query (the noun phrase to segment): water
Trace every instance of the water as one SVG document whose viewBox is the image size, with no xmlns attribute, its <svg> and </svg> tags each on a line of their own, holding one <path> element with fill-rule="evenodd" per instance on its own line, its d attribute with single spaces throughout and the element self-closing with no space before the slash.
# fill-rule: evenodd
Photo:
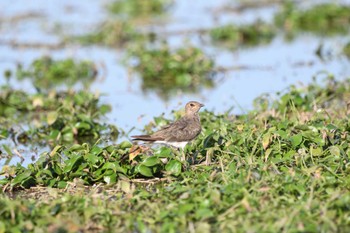
<svg viewBox="0 0 350 233">
<path fill-rule="evenodd" d="M 124 56 L 125 51 L 97 46 L 90 46 L 84 47 L 77 44 L 69 44 L 63 48 L 53 49 L 33 46 L 23 47 L 13 46 L 13 42 L 29 44 L 39 44 L 54 45 L 59 43 L 61 37 L 56 33 L 58 28 L 67 35 L 89 32 L 97 25 L 109 16 L 104 7 L 109 1 L 82 0 L 78 1 L 61 0 L 57 1 L 35 0 L 25 2 L 18 0 L 7 1 L 3 0 L 0 4 L 0 13 L 2 21 L 0 25 L 0 74 L 9 69 L 15 69 L 17 63 L 28 65 L 35 59 L 44 55 L 48 55 L 56 59 L 72 57 L 78 60 L 88 59 L 94 61 L 99 69 L 99 75 L 97 80 L 90 89 L 106 94 L 102 98 L 102 102 L 111 104 L 113 110 L 108 116 L 108 121 L 127 131 L 134 128 L 132 134 L 139 134 L 144 125 L 152 121 L 153 117 L 158 116 L 163 113 L 171 118 L 171 110 L 183 108 L 184 103 L 190 100 L 197 100 L 204 103 L 206 109 L 219 113 L 227 110 L 233 106 L 233 113 L 243 113 L 252 109 L 252 102 L 255 98 L 263 93 L 272 93 L 283 90 L 291 84 L 309 83 L 317 72 L 325 70 L 333 74 L 340 79 L 348 77 L 350 73 L 349 60 L 340 54 L 341 46 L 349 40 L 349 36 L 337 36 L 329 38 L 323 38 L 308 34 L 300 35 L 291 42 L 286 42 L 282 35 L 277 36 L 270 44 L 249 48 L 242 48 L 232 52 L 228 49 L 215 47 L 206 36 L 202 38 L 189 31 L 200 29 L 206 29 L 231 22 L 236 24 L 253 22 L 259 18 L 270 23 L 279 8 L 275 5 L 238 12 L 232 12 L 227 5 L 235 6 L 234 1 L 205 1 L 197 0 L 193 1 L 181 0 L 176 1 L 169 15 L 163 18 L 159 25 L 148 25 L 149 29 L 171 34 L 167 38 L 171 46 L 175 48 L 182 46 L 185 42 L 200 47 L 209 55 L 213 57 L 217 66 L 230 67 L 235 69 L 216 75 L 215 87 L 211 89 L 204 89 L 198 94 L 178 93 L 166 102 L 154 92 L 142 93 L 140 77 L 135 73 L 130 76 L 128 70 L 121 62 Z M 332 56 L 323 61 L 314 53 L 322 42 L 325 48 L 332 51 Z M 11 80 L 13 87 L 35 92 L 29 81 L 18 82 Z M 27 157 L 34 155 L 38 152 L 19 145 L 15 147 Z M 2 140 L 0 144 L 7 144 L 11 146 L 11 142 Z M 5 164 L 4 159 L 0 159 L 0 168 Z M 20 161 L 19 157 L 14 157 L 12 163 Z M 5 83 L 5 79 L 0 77 L 0 85 Z M 175 34 L 180 31 L 189 33 Z M 312 2 L 308 1 L 306 5 Z"/>
</svg>

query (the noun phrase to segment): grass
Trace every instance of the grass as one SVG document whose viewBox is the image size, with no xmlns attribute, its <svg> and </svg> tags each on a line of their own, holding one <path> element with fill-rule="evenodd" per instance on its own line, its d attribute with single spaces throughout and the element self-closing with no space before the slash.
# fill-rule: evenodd
<svg viewBox="0 0 350 233">
<path fill-rule="evenodd" d="M 67 147 L 59 145 L 51 151 L 42 154 L 39 160 L 25 168 L 20 165 L 4 168 L 2 174 L 6 178 L 1 181 L 3 192 L 0 202 L 0 228 L 12 231 L 38 231 L 46 229 L 53 232 L 94 231 L 139 232 L 211 232 L 348 232 L 350 221 L 350 180 L 348 176 L 350 165 L 350 132 L 347 104 L 350 91 L 349 80 L 337 81 L 330 74 L 322 86 L 314 83 L 304 87 L 291 86 L 289 90 L 277 94 L 275 99 L 264 95 L 254 102 L 265 104 L 246 115 L 236 116 L 227 113 L 216 115 L 207 111 L 200 113 L 204 133 L 185 149 L 190 166 L 182 166 L 170 149 L 161 148 L 150 154 L 138 148 L 132 148 L 129 142 L 102 147 L 85 144 Z M 211 156 L 211 166 L 198 165 L 207 155 Z M 168 158 L 168 163 L 161 162 L 162 158 Z M 159 117 L 156 122 L 161 123 L 163 118 Z"/>
</svg>

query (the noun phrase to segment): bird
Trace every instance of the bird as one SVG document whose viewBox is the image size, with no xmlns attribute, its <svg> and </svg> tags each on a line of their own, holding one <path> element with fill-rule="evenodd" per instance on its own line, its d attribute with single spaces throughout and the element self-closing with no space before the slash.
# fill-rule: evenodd
<svg viewBox="0 0 350 233">
<path fill-rule="evenodd" d="M 163 127 L 159 130 L 149 135 L 139 135 L 131 136 L 133 139 L 133 141 L 143 141 L 148 143 L 163 144 L 178 148 L 183 150 L 187 144 L 194 139 L 200 134 L 201 130 L 201 125 L 199 116 L 198 111 L 205 105 L 196 101 L 189 101 L 185 106 L 185 115 L 176 121 L 170 124 Z"/>
</svg>

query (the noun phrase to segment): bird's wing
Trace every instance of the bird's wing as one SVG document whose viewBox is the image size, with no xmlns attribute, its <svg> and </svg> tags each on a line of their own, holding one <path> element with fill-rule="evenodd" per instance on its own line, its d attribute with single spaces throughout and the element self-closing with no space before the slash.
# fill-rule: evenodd
<svg viewBox="0 0 350 233">
<path fill-rule="evenodd" d="M 173 123 L 166 128 L 159 131 L 150 136 L 157 138 L 162 138 L 167 141 L 175 141 L 173 142 L 186 141 L 191 140 L 199 134 L 201 130 L 200 128 L 196 127 L 196 123 L 195 120 L 191 118 L 184 117 Z"/>
<path fill-rule="evenodd" d="M 149 142 L 156 141 L 163 141 L 167 139 L 165 138 L 168 138 L 172 131 L 176 131 L 184 129 L 187 125 L 188 124 L 187 121 L 182 118 L 179 119 L 179 120 L 162 127 L 160 130 L 150 135 L 139 135 L 131 136 L 133 139 L 134 140 L 151 141 Z"/>
<path fill-rule="evenodd" d="M 181 131 L 185 129 L 188 125 L 188 121 L 184 117 L 170 124 L 163 127 L 158 131 L 152 134 L 151 137 L 158 138 L 163 138 L 164 140 L 174 133 L 175 132 Z"/>
</svg>

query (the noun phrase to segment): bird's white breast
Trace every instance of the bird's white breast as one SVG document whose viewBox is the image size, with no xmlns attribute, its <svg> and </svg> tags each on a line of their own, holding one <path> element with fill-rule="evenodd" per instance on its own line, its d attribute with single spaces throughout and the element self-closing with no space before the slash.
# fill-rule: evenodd
<svg viewBox="0 0 350 233">
<path fill-rule="evenodd" d="M 183 141 L 185 142 L 174 142 L 158 141 L 153 142 L 155 143 L 168 145 L 179 148 L 184 149 L 184 148 L 187 144 L 189 142 Z"/>
</svg>

